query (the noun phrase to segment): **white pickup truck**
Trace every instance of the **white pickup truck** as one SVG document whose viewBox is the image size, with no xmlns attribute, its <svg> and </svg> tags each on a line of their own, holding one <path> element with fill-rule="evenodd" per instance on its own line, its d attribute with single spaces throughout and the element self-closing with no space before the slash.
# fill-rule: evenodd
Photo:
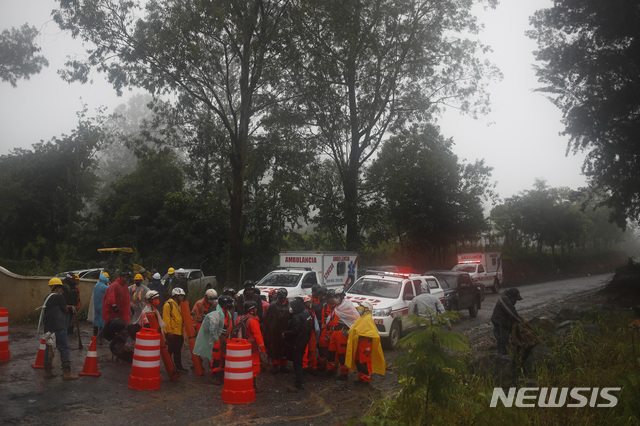
<svg viewBox="0 0 640 426">
<path fill-rule="evenodd" d="M 397 345 L 403 333 L 414 326 L 406 317 L 409 315 L 409 304 L 414 297 L 425 292 L 438 296 L 443 303 L 444 299 L 444 292 L 436 277 L 414 274 L 383 273 L 361 277 L 348 289 L 346 297 L 353 302 L 369 301 L 373 306 L 373 318 L 384 346 L 393 350 Z"/>
<path fill-rule="evenodd" d="M 209 288 L 215 289 L 217 284 L 217 280 L 216 276 L 205 276 L 201 269 L 184 269 L 186 279 L 187 277 L 189 288 L 189 295 L 193 295 L 199 299 L 203 297 L 206 290 L 211 289 Z M 164 287 L 165 282 L 169 274 L 165 274 L 161 281 Z M 175 277 L 179 276 L 176 269 Z"/>
<path fill-rule="evenodd" d="M 458 264 L 452 268 L 453 271 L 464 272 L 468 273 L 474 283 L 482 283 L 487 288 L 491 288 L 493 293 L 497 293 L 503 282 L 502 262 L 501 253 L 468 253 L 458 254 Z"/>
</svg>

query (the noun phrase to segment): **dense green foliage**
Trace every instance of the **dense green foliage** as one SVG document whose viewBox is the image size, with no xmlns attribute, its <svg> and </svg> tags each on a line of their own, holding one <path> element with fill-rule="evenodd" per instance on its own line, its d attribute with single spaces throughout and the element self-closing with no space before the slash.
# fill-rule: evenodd
<svg viewBox="0 0 640 426">
<path fill-rule="evenodd" d="M 19 79 L 28 79 L 31 75 L 39 73 L 43 67 L 48 66 L 48 62 L 46 58 L 37 54 L 41 50 L 35 41 L 38 34 L 37 28 L 24 24 L 21 28 L 8 30 L 3 30 L 0 34 L 0 80 L 9 82 L 15 88 Z"/>
<path fill-rule="evenodd" d="M 637 1 L 621 0 L 557 0 L 551 8 L 538 11 L 531 20 L 535 29 L 528 34 L 537 41 L 539 49 L 535 56 L 541 63 L 536 72 L 544 86 L 541 90 L 549 94 L 555 105 L 562 111 L 566 134 L 571 137 L 570 148 L 588 152 L 583 168 L 593 185 L 608 195 L 602 201 L 612 208 L 611 216 L 622 227 L 628 219 L 640 221 L 640 169 L 638 165 L 640 150 L 638 139 L 640 132 L 640 119 L 638 112 L 640 105 L 640 7 Z"/>
</svg>

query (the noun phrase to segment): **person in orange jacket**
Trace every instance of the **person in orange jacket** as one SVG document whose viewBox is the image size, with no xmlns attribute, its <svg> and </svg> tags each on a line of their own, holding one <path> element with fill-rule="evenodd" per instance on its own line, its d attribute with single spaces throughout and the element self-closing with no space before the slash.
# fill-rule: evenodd
<svg viewBox="0 0 640 426">
<path fill-rule="evenodd" d="M 313 309 L 311 296 L 303 295 L 303 301 L 310 316 L 309 321 L 310 338 L 303 358 L 303 370 L 312 375 L 317 375 L 318 357 L 317 338 L 316 334 L 317 326 L 317 322 L 314 309 Z"/>
<path fill-rule="evenodd" d="M 344 381 L 348 380 L 349 369 L 345 364 L 348 339 L 349 329 L 360 316 L 355 307 L 346 297 L 344 289 L 340 288 L 335 291 L 334 297 L 336 304 L 333 313 L 333 317 L 326 327 L 331 329 L 332 331 L 328 349 L 328 362 L 329 376 L 337 371 L 337 365 L 340 364 L 340 373 L 338 380 Z"/>
<path fill-rule="evenodd" d="M 332 322 L 334 314 L 334 310 L 336 305 L 335 293 L 333 289 L 327 292 L 327 300 L 322 308 L 320 320 L 320 328 L 321 332 L 318 344 L 318 361 L 317 370 L 320 371 L 329 370 L 328 375 L 334 374 L 328 363 L 328 357 L 329 345 L 332 333 Z"/>
<path fill-rule="evenodd" d="M 246 313 L 238 318 L 231 333 L 232 337 L 246 339 L 251 345 L 252 353 L 253 369 L 254 387 L 257 391 L 256 380 L 256 376 L 260 373 L 261 365 L 261 355 L 266 354 L 265 346 L 260 326 L 260 322 L 257 316 L 257 303 L 254 301 L 244 301 L 242 309 Z"/>
<path fill-rule="evenodd" d="M 208 314 L 216 309 L 217 303 L 217 292 L 213 289 L 207 289 L 204 297 L 196 302 L 191 312 L 192 320 L 195 326 L 195 330 L 196 334 L 198 333 L 203 321 L 204 317 Z"/>
</svg>

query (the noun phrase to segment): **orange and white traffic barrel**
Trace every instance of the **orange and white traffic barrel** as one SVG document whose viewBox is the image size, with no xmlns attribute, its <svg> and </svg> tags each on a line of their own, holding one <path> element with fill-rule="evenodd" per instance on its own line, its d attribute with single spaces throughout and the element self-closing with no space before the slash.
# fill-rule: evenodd
<svg viewBox="0 0 640 426">
<path fill-rule="evenodd" d="M 253 385 L 253 361 L 251 349 L 251 344 L 244 339 L 231 339 L 227 341 L 226 350 L 226 358 L 224 370 L 224 384 L 221 396 L 222 402 L 233 404 L 245 404 L 255 401 L 255 389 Z"/>
<path fill-rule="evenodd" d="M 8 313 L 5 308 L 0 308 L 0 362 L 8 361 L 10 359 L 9 342 L 9 328 Z"/>
<path fill-rule="evenodd" d="M 144 328 L 136 334 L 136 339 L 131 372 L 128 385 L 131 388 L 137 390 L 155 390 L 160 388 L 161 381 L 160 374 L 160 334 L 154 330 Z"/>
</svg>

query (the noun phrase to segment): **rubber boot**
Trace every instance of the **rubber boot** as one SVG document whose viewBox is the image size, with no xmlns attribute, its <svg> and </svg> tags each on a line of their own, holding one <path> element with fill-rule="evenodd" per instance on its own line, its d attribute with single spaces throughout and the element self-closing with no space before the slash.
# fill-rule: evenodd
<svg viewBox="0 0 640 426">
<path fill-rule="evenodd" d="M 254 377 L 253 380 L 253 384 L 255 391 L 255 393 L 260 393 L 262 392 L 261 389 L 258 388 L 257 383 L 257 377 Z"/>
<path fill-rule="evenodd" d="M 70 368 L 66 368 L 68 369 L 64 369 L 63 376 L 63 380 L 74 380 L 79 378 L 79 376 L 75 374 L 70 371 Z"/>
<path fill-rule="evenodd" d="M 44 378 L 48 378 L 47 379 L 56 377 L 58 376 L 54 373 L 52 371 L 50 366 L 48 367 L 45 366 L 45 371 Z"/>
</svg>

